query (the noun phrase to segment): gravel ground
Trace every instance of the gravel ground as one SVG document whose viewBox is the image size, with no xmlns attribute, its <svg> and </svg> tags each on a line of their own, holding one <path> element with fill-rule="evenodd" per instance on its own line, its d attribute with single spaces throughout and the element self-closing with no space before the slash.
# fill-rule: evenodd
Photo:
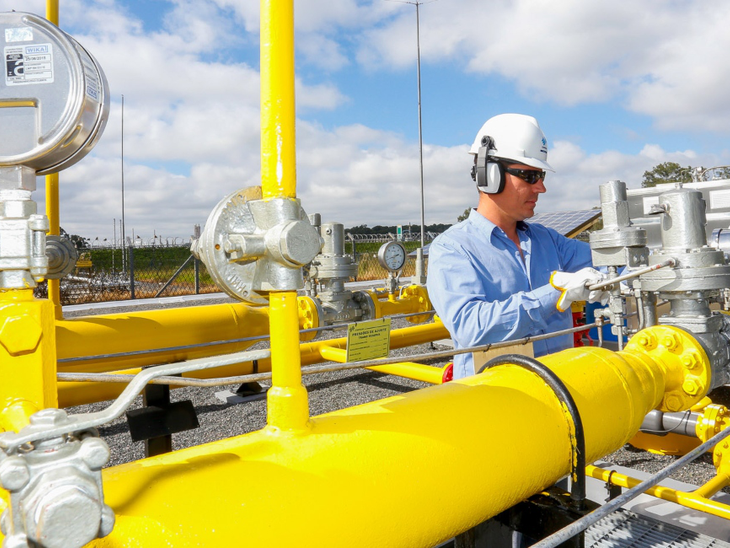
<svg viewBox="0 0 730 548">
<path fill-rule="evenodd" d="M 258 430 L 266 424 L 265 391 L 270 385 L 261 383 L 264 392 L 241 404 L 229 404 L 216 397 L 216 393 L 223 391 L 235 391 L 236 386 L 208 388 L 189 387 L 172 390 L 172 401 L 191 400 L 197 412 L 200 428 L 173 435 L 173 449 L 176 450 Z M 425 383 L 366 370 L 349 370 L 332 372 L 302 377 L 309 394 L 310 412 L 312 416 L 429 386 Z M 100 433 L 110 446 L 112 453 L 110 466 L 144 458 L 144 443 L 132 441 L 125 418 L 121 418 L 99 429 Z M 677 457 L 652 454 L 627 445 L 602 460 L 649 473 L 657 472 L 675 461 Z M 674 474 L 671 478 L 694 485 L 702 485 L 716 474 L 710 454 L 706 454 Z M 128 312 L 134 308 L 124 306 L 116 308 L 98 309 L 90 311 L 64 311 L 65 317 L 102 313 Z M 392 350 L 391 355 L 407 355 L 429 352 L 435 348 L 431 343 L 403 349 Z M 712 394 L 713 401 L 730 406 L 730 388 L 721 388 Z M 97 411 L 107 407 L 108 402 L 69 408 L 70 413 Z M 189 301 L 184 303 L 155 304 L 155 308 L 167 308 L 195 304 Z M 232 302 L 227 298 L 204 301 L 199 304 L 213 304 L 219 302 Z M 410 325 L 404 320 L 394 320 L 393 327 Z M 344 336 L 341 331 L 335 333 L 327 332 L 323 337 Z M 142 403 L 139 396 L 130 409 L 139 408 Z M 443 365 L 444 362 L 435 361 L 429 365 Z"/>
</svg>

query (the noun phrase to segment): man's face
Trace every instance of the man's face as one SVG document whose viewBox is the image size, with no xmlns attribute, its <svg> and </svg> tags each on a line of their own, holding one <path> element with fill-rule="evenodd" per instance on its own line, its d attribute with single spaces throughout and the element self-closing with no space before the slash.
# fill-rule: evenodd
<svg viewBox="0 0 730 548">
<path fill-rule="evenodd" d="M 533 216 L 539 194 L 546 192 L 543 178 L 539 180 L 534 184 L 530 184 L 521 178 L 505 171 L 505 184 L 503 192 L 491 196 L 492 200 L 502 211 L 504 215 L 517 221 L 522 221 Z M 530 171 L 541 171 L 540 169 L 516 163 L 505 164 L 505 167 Z"/>
</svg>

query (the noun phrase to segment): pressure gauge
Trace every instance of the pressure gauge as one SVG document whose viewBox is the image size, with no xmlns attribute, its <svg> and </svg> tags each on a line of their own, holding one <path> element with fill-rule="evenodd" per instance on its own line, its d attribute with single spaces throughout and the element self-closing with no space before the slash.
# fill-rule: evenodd
<svg viewBox="0 0 730 548">
<path fill-rule="evenodd" d="M 404 266 L 406 258 L 406 251 L 404 247 L 401 243 L 394 241 L 390 241 L 381 246 L 378 252 L 378 261 L 384 268 L 394 273 L 400 271 Z"/>
</svg>

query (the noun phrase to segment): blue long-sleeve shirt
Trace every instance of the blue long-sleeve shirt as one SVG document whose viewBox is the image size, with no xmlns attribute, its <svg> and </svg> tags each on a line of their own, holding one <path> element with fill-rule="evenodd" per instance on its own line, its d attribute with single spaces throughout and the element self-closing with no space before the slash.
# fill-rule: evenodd
<svg viewBox="0 0 730 548">
<path fill-rule="evenodd" d="M 564 237 L 554 230 L 538 224 L 518 223 L 518 233 L 524 257 L 503 231 L 474 209 L 466 220 L 452 227 L 434 240 L 429 249 L 427 288 L 434 308 L 451 335 L 457 349 L 548 333 L 572 327 L 571 311 L 559 312 L 556 307 L 559 294 L 549 283 L 551 273 L 556 270 L 573 272 L 591 265 L 590 247 L 586 243 Z M 572 334 L 534 342 L 533 348 L 536 356 L 558 351 L 572 346 Z M 454 356 L 454 379 L 474 374 L 472 353 Z"/>
</svg>

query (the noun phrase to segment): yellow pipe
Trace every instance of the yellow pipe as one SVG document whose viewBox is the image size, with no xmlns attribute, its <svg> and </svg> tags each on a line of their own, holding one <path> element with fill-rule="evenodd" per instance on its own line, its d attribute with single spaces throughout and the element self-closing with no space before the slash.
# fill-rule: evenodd
<svg viewBox="0 0 730 548">
<path fill-rule="evenodd" d="M 296 198 L 295 110 L 294 49 L 294 31 L 293 0 L 261 0 L 260 24 L 261 108 L 261 151 L 262 193 L 264 199 L 277 198 Z"/>
<path fill-rule="evenodd" d="M 269 310 L 265 307 L 251 307 L 237 303 L 168 309 L 85 317 L 57 321 L 58 358 L 62 360 L 182 346 L 265 335 L 268 331 Z M 70 372 L 97 372 L 112 371 L 125 368 L 178 361 L 243 350 L 254 343 L 244 342 L 113 358 L 71 361 L 60 364 L 59 371 Z"/>
<path fill-rule="evenodd" d="M 267 423 L 269 428 L 293 431 L 305 429 L 309 418 L 307 391 L 302 384 L 300 352 L 298 345 L 290 343 L 298 340 L 298 308 L 295 292 L 272 292 L 270 296 L 270 324 L 271 334 L 272 386 L 267 393 Z"/>
<path fill-rule="evenodd" d="M 162 538 L 174 546 L 232 545 L 245 527 L 249 544 L 265 546 L 409 546 L 434 546 L 553 484 L 571 468 L 570 428 L 557 397 L 539 377 L 520 367 L 505 365 L 479 375 L 312 418 L 310 431 L 299 436 L 281 436 L 267 430 L 103 470 L 105 498 L 118 516 L 114 532 L 92 546 L 150 546 Z M 591 462 L 621 447 L 639 428 L 646 413 L 662 404 L 684 374 L 682 355 L 690 350 L 702 359 L 698 369 L 709 367 L 709 360 L 697 341 L 686 335 L 677 350 L 629 343 L 624 351 L 615 353 L 598 347 L 568 350 L 540 359 L 564 381 L 578 406 L 586 433 L 586 459 Z M 239 484 L 246 480 L 249 490 L 220 490 L 221 483 Z M 659 327 L 648 330 L 651 335 L 679 334 L 675 328 Z M 449 467 L 446 477 L 433 473 L 434 465 Z M 195 508 L 189 506 L 189 493 L 195 493 Z"/>
<path fill-rule="evenodd" d="M 668 501 L 676 503 L 688 508 L 697 510 L 726 519 L 730 519 L 730 506 L 719 502 L 708 499 L 701 495 L 697 491 L 690 493 L 677 490 L 662 486 L 656 486 L 647 490 L 646 494 Z M 626 488 L 632 488 L 641 483 L 641 480 L 636 479 L 614 471 L 606 470 L 592 465 L 586 466 L 586 472 L 588 476 L 619 486 Z"/>
<path fill-rule="evenodd" d="M 366 368 L 374 371 L 435 384 L 442 384 L 444 381 L 444 374 L 447 366 L 440 368 L 412 362 L 402 362 L 386 365 L 370 367 Z M 320 346 L 320 354 L 322 359 L 339 363 L 347 363 L 347 353 L 346 349 L 340 348 L 334 348 L 330 346 Z"/>
<path fill-rule="evenodd" d="M 56 344 L 53 327 L 54 323 L 53 307 L 49 301 L 36 299 L 31 289 L 0 291 L 0 385 L 0 430 L 16 430 L 26 425 L 28 417 L 37 410 L 57 406 L 56 367 Z"/>
<path fill-rule="evenodd" d="M 58 387 L 59 403 L 61 407 L 108 400 L 118 396 L 124 388 L 125 384 L 115 383 L 91 382 L 59 382 Z M 391 331 L 390 338 L 392 348 L 400 348 L 424 343 L 448 337 L 448 332 L 440 321 L 434 323 L 415 326 Z M 253 362 L 246 362 L 233 366 L 229 366 L 182 375 L 197 378 L 207 378 L 249 374 L 255 372 L 271 371 L 271 359 L 257 361 L 255 371 Z M 299 349 L 300 355 L 300 362 L 304 365 L 311 365 L 327 360 L 322 355 L 322 348 L 346 348 L 346 338 L 340 338 L 301 344 Z M 81 366 L 74 371 L 84 371 Z M 122 371 L 132 374 L 137 371 Z"/>
<path fill-rule="evenodd" d="M 60 235 L 59 196 L 59 177 L 58 173 L 45 175 L 45 192 L 46 212 L 50 226 L 48 234 L 53 235 Z M 47 282 L 49 300 L 54 304 L 54 317 L 57 319 L 63 319 L 63 314 L 60 299 L 60 280 L 50 279 Z M 46 19 L 57 26 L 59 25 L 59 4 L 58 0 L 46 0 Z"/>
<path fill-rule="evenodd" d="M 411 362 L 402 362 L 398 363 L 372 367 L 368 368 L 374 371 L 434 384 L 442 384 L 444 381 L 444 375 L 449 366 L 437 367 Z"/>
<path fill-rule="evenodd" d="M 717 475 L 694 491 L 693 495 L 700 497 L 709 499 L 722 489 L 730 485 L 730 478 L 725 474 L 718 471 Z"/>
</svg>

